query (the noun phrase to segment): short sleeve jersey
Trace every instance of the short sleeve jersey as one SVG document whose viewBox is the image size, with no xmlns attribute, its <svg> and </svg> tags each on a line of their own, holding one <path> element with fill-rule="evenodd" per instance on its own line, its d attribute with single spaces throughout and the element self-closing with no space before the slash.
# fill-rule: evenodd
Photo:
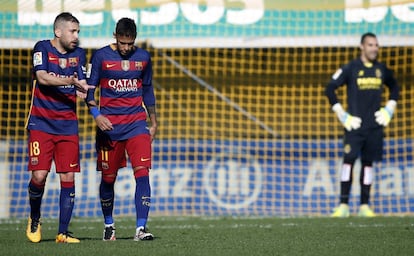
<svg viewBox="0 0 414 256">
<path fill-rule="evenodd" d="M 91 64 L 88 68 L 88 84 L 100 87 L 99 105 L 101 113 L 111 121 L 114 129 L 106 132 L 112 140 L 116 141 L 128 139 L 137 135 L 149 133 L 146 120 L 147 116 L 144 106 L 144 91 L 148 90 L 153 91 L 152 82 L 152 67 L 150 54 L 146 50 L 139 48 L 134 49 L 128 56 L 121 56 L 118 52 L 115 45 L 109 45 L 96 51 L 92 57 Z M 87 101 L 93 99 L 94 90 L 89 91 Z M 155 99 L 153 99 L 151 104 L 155 104 Z"/>
<path fill-rule="evenodd" d="M 51 75 L 59 77 L 72 77 L 76 73 L 79 80 L 85 79 L 85 70 L 86 58 L 85 51 L 81 48 L 77 47 L 73 51 L 63 54 L 59 52 L 52 44 L 51 40 L 44 40 L 36 43 L 33 52 L 33 77 L 32 100 L 29 115 L 26 126 L 30 130 L 38 130 L 52 134 L 63 135 L 78 135 L 78 122 L 76 112 L 76 89 L 74 85 L 49 86 L 40 84 L 36 79 L 35 71 L 44 70 Z"/>
</svg>

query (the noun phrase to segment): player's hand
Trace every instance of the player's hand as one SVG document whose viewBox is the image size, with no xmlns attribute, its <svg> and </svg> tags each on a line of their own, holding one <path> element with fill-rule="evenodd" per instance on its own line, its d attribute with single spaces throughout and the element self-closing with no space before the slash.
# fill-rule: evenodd
<svg viewBox="0 0 414 256">
<path fill-rule="evenodd" d="M 83 92 L 80 91 L 76 89 L 76 95 L 82 99 L 85 99 L 87 97 L 87 93 Z"/>
<path fill-rule="evenodd" d="M 337 104 L 333 105 L 332 110 L 336 113 L 338 118 L 343 125 L 347 131 L 356 130 L 360 128 L 361 126 L 361 122 L 362 122 L 361 118 L 354 116 L 351 115 L 343 109 L 340 103 L 335 103 Z"/>
<path fill-rule="evenodd" d="M 73 76 L 73 84 L 76 88 L 76 90 L 82 93 L 84 93 L 86 94 L 89 89 L 92 89 L 96 87 L 94 86 L 88 85 L 85 79 L 81 80 L 78 80 L 78 77 L 76 71 Z M 79 96 L 78 93 L 77 95 Z"/>
<path fill-rule="evenodd" d="M 149 132 L 151 137 L 151 141 L 153 141 L 155 138 L 157 130 L 157 126 L 152 126 L 150 127 L 149 128 Z"/>
<path fill-rule="evenodd" d="M 392 117 L 396 107 L 396 101 L 394 100 L 389 100 L 386 105 L 386 106 L 381 108 L 377 111 L 375 113 L 376 122 L 384 127 L 388 125 L 391 120 Z"/>
<path fill-rule="evenodd" d="M 104 131 L 108 131 L 113 130 L 113 128 L 112 123 L 109 121 L 110 120 L 101 114 L 95 118 L 95 121 L 100 130 Z"/>
</svg>

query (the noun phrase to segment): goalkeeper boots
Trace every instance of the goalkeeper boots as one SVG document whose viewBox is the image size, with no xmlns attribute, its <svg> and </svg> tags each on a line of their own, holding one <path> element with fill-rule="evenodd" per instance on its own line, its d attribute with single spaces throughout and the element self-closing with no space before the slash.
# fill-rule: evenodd
<svg viewBox="0 0 414 256">
<path fill-rule="evenodd" d="M 331 217 L 349 217 L 350 213 L 349 212 L 349 208 L 348 204 L 341 203 L 338 207 L 334 209 L 334 211 L 331 215 Z"/>
<path fill-rule="evenodd" d="M 153 240 L 154 237 L 153 234 L 149 233 L 146 229 L 142 227 L 138 227 L 136 230 L 136 235 L 135 233 L 134 241 L 140 241 L 149 240 Z"/>
<path fill-rule="evenodd" d="M 359 211 L 358 216 L 363 217 L 376 217 L 376 215 L 373 210 L 371 210 L 367 204 L 362 204 L 359 209 Z"/>
<path fill-rule="evenodd" d="M 113 224 L 111 225 L 105 225 L 105 227 L 103 233 L 103 241 L 114 241 L 116 240 L 115 233 L 115 228 Z"/>
<path fill-rule="evenodd" d="M 71 232 L 67 232 L 65 233 L 61 233 L 56 236 L 56 243 L 80 243 L 80 240 L 76 238 L 73 237 L 70 233 Z"/>
<path fill-rule="evenodd" d="M 29 217 L 28 222 L 26 233 L 27 237 L 31 242 L 36 243 L 40 242 L 41 238 L 41 225 L 40 220 L 34 220 Z"/>
</svg>

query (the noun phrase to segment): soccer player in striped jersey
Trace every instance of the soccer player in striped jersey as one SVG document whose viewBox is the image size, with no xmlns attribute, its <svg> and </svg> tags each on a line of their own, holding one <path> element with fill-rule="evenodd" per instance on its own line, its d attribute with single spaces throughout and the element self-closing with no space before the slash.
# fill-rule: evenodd
<svg viewBox="0 0 414 256">
<path fill-rule="evenodd" d="M 30 206 L 30 215 L 26 234 L 29 240 L 36 243 L 41 240 L 41 222 L 40 224 L 42 198 L 44 193 L 46 180 L 51 168 L 52 159 L 55 163 L 56 171 L 59 175 L 61 188 L 59 205 L 60 209 L 58 234 L 56 238 L 56 243 L 79 243 L 78 239 L 73 237 L 69 234 L 68 229 L 74 205 L 75 193 L 74 173 L 80 171 L 79 164 L 79 151 L 78 124 L 76 112 L 76 95 L 87 97 L 86 93 L 89 87 L 86 82 L 85 71 L 86 58 L 85 51 L 78 47 L 78 39 L 80 28 L 78 19 L 69 13 L 63 12 L 56 17 L 54 23 L 54 38 L 50 40 L 43 40 L 36 43 L 33 52 L 33 89 L 31 106 L 26 126 L 29 134 L 28 146 L 29 158 L 28 169 L 31 173 L 31 179 L 28 186 Z"/>
<path fill-rule="evenodd" d="M 157 130 L 157 121 L 155 107 L 155 98 L 152 83 L 152 67 L 150 54 L 145 50 L 135 46 L 137 30 L 134 20 L 127 18 L 122 18 L 117 22 L 114 37 L 116 42 L 97 50 L 92 57 L 87 73 L 89 85 L 100 86 L 99 109 L 96 103 L 93 90 L 89 91 L 86 101 L 98 127 L 97 132 L 97 169 L 101 171 L 100 198 L 105 225 L 103 235 L 103 241 L 115 240 L 115 228 L 113 216 L 114 199 L 115 195 L 114 186 L 119 168 L 126 167 L 126 153 L 129 158 L 132 166 L 136 184 L 135 192 L 136 226 L 134 241 L 152 240 L 153 236 L 146 228 L 150 204 L 151 193 L 149 179 L 149 170 L 151 166 L 151 144 Z M 147 122 L 147 112 L 151 123 L 149 128 Z"/>
<path fill-rule="evenodd" d="M 369 32 L 362 35 L 360 43 L 360 47 L 361 53 L 359 58 L 353 60 L 336 71 L 326 88 L 326 94 L 333 110 L 345 128 L 344 143 L 344 152 L 343 161 L 340 179 L 340 205 L 334 210 L 332 217 L 349 217 L 349 199 L 352 181 L 354 163 L 359 156 L 361 160 L 360 185 L 360 205 L 358 215 L 365 217 L 372 217 L 376 216 L 375 212 L 369 207 L 370 191 L 374 176 L 373 169 L 373 162 L 382 160 L 383 149 L 384 127 L 388 125 L 394 113 L 399 95 L 399 88 L 396 80 L 393 75 L 391 70 L 377 60 L 379 49 L 378 41 L 375 34 Z M 347 99 L 347 111 L 345 111 L 339 102 L 335 92 L 335 90 L 346 83 Z M 385 106 L 381 107 L 383 89 L 385 84 L 389 90 L 389 98 Z"/>
</svg>

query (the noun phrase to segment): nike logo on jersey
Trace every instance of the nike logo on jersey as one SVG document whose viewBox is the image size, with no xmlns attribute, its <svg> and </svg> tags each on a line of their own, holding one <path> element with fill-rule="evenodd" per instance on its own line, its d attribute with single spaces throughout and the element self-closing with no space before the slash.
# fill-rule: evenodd
<svg viewBox="0 0 414 256">
<path fill-rule="evenodd" d="M 69 195 L 70 197 L 74 197 L 75 195 L 75 193 L 70 193 Z"/>
<path fill-rule="evenodd" d="M 151 158 L 142 158 L 141 156 L 141 161 L 143 162 L 151 160 Z"/>
<path fill-rule="evenodd" d="M 70 167 L 76 167 L 78 164 L 77 163 L 73 164 L 71 162 Z"/>
<path fill-rule="evenodd" d="M 117 65 L 115 64 L 106 64 L 106 68 L 108 69 L 113 67 Z"/>
</svg>

